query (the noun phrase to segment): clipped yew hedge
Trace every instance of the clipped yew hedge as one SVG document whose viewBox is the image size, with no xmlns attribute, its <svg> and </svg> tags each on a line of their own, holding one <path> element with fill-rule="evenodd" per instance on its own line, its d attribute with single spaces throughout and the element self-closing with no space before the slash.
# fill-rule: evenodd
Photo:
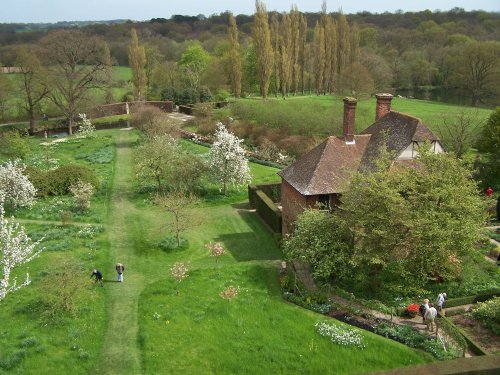
<svg viewBox="0 0 500 375">
<path fill-rule="evenodd" d="M 275 233 L 281 233 L 282 223 L 282 217 L 281 212 L 273 200 L 266 194 L 266 190 L 271 196 L 275 195 L 278 199 L 280 196 L 280 184 L 272 183 L 273 184 L 253 185 L 248 186 L 249 203 L 251 207 L 256 209 L 257 213 L 270 228 Z"/>
<path fill-rule="evenodd" d="M 444 307 L 447 308 L 455 307 L 464 305 L 473 304 L 479 302 L 483 302 L 496 296 L 500 296 L 500 289 L 495 291 L 486 293 L 483 293 L 471 296 L 455 298 L 449 299 L 445 301 Z"/>
</svg>

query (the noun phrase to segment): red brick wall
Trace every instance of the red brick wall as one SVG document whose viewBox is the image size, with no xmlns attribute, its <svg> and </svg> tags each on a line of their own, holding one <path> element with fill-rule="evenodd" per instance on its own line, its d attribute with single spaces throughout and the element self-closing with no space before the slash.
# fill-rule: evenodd
<svg viewBox="0 0 500 375">
<path fill-rule="evenodd" d="M 303 212 L 306 207 L 313 207 L 317 201 L 317 196 L 303 196 L 294 188 L 282 178 L 281 189 L 282 222 L 282 234 L 285 235 L 293 232 L 294 224 L 299 214 Z"/>
<path fill-rule="evenodd" d="M 376 94 L 377 101 L 376 108 L 376 116 L 375 121 L 376 121 L 390 112 L 391 108 L 391 103 L 393 96 L 390 94 Z"/>
</svg>

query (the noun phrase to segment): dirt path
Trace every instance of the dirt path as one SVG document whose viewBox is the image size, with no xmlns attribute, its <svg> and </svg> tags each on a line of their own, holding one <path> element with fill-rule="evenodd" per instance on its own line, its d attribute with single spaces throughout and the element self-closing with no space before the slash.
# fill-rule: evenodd
<svg viewBox="0 0 500 375">
<path fill-rule="evenodd" d="M 108 324 L 104 339 L 102 354 L 97 364 L 97 373 L 106 374 L 141 374 L 140 353 L 137 345 L 138 319 L 138 303 L 140 294 L 145 285 L 145 281 L 141 273 L 127 267 L 124 273 L 124 283 L 113 282 L 116 275 L 111 267 L 103 277 L 110 281 L 105 284 L 107 302 Z M 117 144 L 117 156 L 113 186 L 110 205 L 109 224 L 110 257 L 112 264 L 119 261 L 125 265 L 135 264 L 136 255 L 133 234 L 128 228 L 135 223 L 138 218 L 136 210 L 130 199 L 132 193 L 132 150 L 130 146 L 132 138 L 129 132 L 119 132 Z"/>
</svg>

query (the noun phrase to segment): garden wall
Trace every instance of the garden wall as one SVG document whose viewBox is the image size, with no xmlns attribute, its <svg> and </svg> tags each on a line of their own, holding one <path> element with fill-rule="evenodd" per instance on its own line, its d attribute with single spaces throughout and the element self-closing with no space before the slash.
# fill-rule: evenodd
<svg viewBox="0 0 500 375">
<path fill-rule="evenodd" d="M 275 233 L 281 233 L 282 219 L 281 212 L 274 202 L 279 200 L 281 191 L 279 183 L 269 183 L 271 184 L 253 185 L 248 185 L 248 192 L 250 207 L 255 208 L 258 215 L 270 228 Z"/>
<path fill-rule="evenodd" d="M 156 107 L 166 112 L 173 112 L 173 102 L 169 101 L 147 101 L 143 102 L 126 102 L 101 105 L 87 111 L 86 113 L 88 118 L 92 118 L 105 117 L 109 116 L 127 114 L 127 103 L 129 107 L 129 112 L 133 108 L 137 106 L 143 105 L 147 105 Z"/>
</svg>

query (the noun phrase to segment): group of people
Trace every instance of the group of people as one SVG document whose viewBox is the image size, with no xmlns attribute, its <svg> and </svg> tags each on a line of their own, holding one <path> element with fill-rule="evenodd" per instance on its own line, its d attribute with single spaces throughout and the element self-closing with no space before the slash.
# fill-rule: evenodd
<svg viewBox="0 0 500 375">
<path fill-rule="evenodd" d="M 99 283 L 102 287 L 104 286 L 103 281 L 103 276 L 101 272 L 97 269 L 93 269 L 93 271 L 91 275 L 91 278 L 95 278 L 95 283 Z M 123 273 L 125 269 L 124 265 L 122 263 L 118 263 L 115 265 L 115 269 L 117 272 L 117 281 L 119 282 L 123 282 Z"/>
<path fill-rule="evenodd" d="M 420 313 L 422 317 L 423 321 L 426 325 L 427 329 L 431 332 L 436 331 L 435 320 L 438 314 L 438 311 L 442 311 L 444 303 L 447 298 L 447 295 L 444 291 L 443 293 L 439 293 L 435 303 L 436 307 L 435 308 L 433 303 L 429 303 L 429 299 L 423 299 L 423 303 L 420 307 Z"/>
</svg>

